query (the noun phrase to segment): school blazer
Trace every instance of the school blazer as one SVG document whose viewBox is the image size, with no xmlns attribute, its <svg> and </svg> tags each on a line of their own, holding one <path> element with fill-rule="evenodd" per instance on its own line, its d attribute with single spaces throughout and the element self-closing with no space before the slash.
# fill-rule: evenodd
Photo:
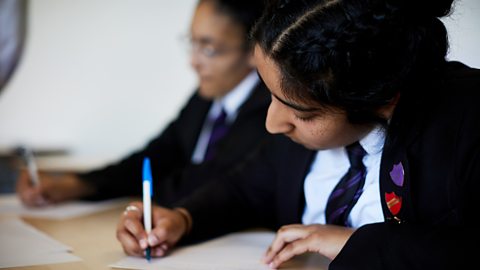
<svg viewBox="0 0 480 270">
<path fill-rule="evenodd" d="M 479 230 L 476 221 L 480 175 L 480 106 L 476 104 L 480 99 L 480 70 L 471 69 L 459 63 L 448 63 L 443 76 L 431 78 L 415 85 L 414 91 L 402 95 L 387 130 L 387 137 L 381 161 L 380 176 L 380 192 L 385 222 L 364 225 L 355 231 L 340 253 L 331 263 L 329 269 L 459 269 L 468 263 L 474 263 L 478 253 Z M 229 180 L 218 185 L 204 188 L 178 204 L 188 209 L 193 218 L 193 230 L 183 241 L 187 243 L 250 227 L 267 227 L 275 230 L 283 225 L 300 223 L 305 204 L 303 185 L 314 156 L 315 152 L 294 143 L 284 136 L 276 135 L 270 141 L 244 169 L 228 176 Z"/>
<path fill-rule="evenodd" d="M 199 164 L 191 164 L 191 158 L 198 138 L 212 103 L 212 102 L 204 99 L 195 92 L 180 112 L 177 118 L 170 123 L 157 137 L 152 140 L 142 149 L 114 164 L 97 170 L 80 175 L 81 179 L 90 183 L 97 187 L 98 191 L 94 197 L 88 199 L 101 199 L 129 195 L 140 195 L 142 186 L 142 165 L 144 157 L 150 157 L 152 165 L 152 174 L 154 182 L 154 196 L 156 202 L 167 206 L 178 199 L 183 197 L 207 182 L 212 181 L 227 171 L 242 163 L 242 161 L 250 152 L 255 150 L 269 135 L 265 128 L 265 119 L 270 100 L 270 95 L 263 83 L 259 82 L 248 98 L 240 108 L 237 116 L 228 133 L 219 143 L 216 156 L 210 161 Z"/>
</svg>

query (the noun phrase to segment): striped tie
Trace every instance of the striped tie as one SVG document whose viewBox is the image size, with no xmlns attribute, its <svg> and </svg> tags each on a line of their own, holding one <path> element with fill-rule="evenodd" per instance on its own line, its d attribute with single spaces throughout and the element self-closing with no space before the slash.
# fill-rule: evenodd
<svg viewBox="0 0 480 270">
<path fill-rule="evenodd" d="M 326 210 L 326 218 L 327 224 L 332 224 L 344 226 L 349 226 L 348 221 L 348 215 L 362 193 L 364 184 L 365 183 L 366 169 L 362 161 L 366 153 L 362 146 L 357 142 L 356 142 L 346 147 L 350 163 L 350 168 L 335 187 L 328 199 Z"/>
<path fill-rule="evenodd" d="M 227 116 L 226 112 L 222 108 L 221 112 L 217 118 L 215 119 L 210 137 L 207 148 L 204 158 L 204 161 L 208 161 L 212 159 L 216 153 L 218 146 L 218 141 L 219 141 L 227 134 L 228 130 L 228 126 L 226 122 L 226 118 Z"/>
</svg>

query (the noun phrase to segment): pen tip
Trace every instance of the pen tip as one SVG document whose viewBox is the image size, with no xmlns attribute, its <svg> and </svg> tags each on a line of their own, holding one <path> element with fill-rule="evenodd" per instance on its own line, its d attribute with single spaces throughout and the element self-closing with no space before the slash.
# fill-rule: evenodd
<svg viewBox="0 0 480 270">
<path fill-rule="evenodd" d="M 149 263 L 151 260 L 151 252 L 150 248 L 147 248 L 146 251 L 146 258 Z"/>
</svg>

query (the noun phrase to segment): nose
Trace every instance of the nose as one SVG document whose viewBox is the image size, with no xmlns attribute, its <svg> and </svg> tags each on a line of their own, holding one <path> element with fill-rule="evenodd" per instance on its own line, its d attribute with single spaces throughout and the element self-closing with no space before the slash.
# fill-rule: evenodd
<svg viewBox="0 0 480 270">
<path fill-rule="evenodd" d="M 288 111 L 276 100 L 272 96 L 272 100 L 268 109 L 266 120 L 266 128 L 269 133 L 274 134 L 284 134 L 290 132 L 294 128 L 293 124 L 289 122 L 288 117 Z"/>
<path fill-rule="evenodd" d="M 199 54 L 194 51 L 191 51 L 190 54 L 190 64 L 192 68 L 198 72 L 198 71 L 200 67 L 201 62 L 199 58 Z"/>
</svg>

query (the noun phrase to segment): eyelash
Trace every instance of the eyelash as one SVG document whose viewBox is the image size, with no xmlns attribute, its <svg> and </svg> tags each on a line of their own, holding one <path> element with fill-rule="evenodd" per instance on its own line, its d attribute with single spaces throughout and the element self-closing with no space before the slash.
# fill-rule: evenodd
<svg viewBox="0 0 480 270">
<path fill-rule="evenodd" d="M 298 121 L 308 122 L 312 121 L 315 117 L 316 116 L 311 116 L 303 117 L 296 115 L 294 115 L 296 119 L 300 120 Z"/>
</svg>

